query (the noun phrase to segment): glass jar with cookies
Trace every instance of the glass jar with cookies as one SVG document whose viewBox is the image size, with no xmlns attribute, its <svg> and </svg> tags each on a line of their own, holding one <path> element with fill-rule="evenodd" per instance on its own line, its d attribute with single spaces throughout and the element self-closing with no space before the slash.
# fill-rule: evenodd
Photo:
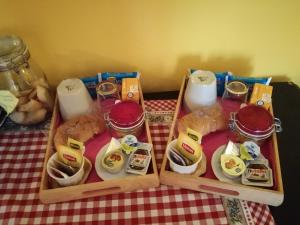
<svg viewBox="0 0 300 225">
<path fill-rule="evenodd" d="M 45 120 L 48 112 L 51 112 L 54 104 L 49 85 L 43 72 L 32 60 L 28 49 L 25 43 L 20 37 L 13 35 L 8 35 L 4 36 L 0 36 L 0 90 L 7 90 L 14 94 L 18 99 L 18 104 L 14 111 L 9 116 L 12 121 L 18 124 L 27 125 L 36 124 Z"/>
</svg>

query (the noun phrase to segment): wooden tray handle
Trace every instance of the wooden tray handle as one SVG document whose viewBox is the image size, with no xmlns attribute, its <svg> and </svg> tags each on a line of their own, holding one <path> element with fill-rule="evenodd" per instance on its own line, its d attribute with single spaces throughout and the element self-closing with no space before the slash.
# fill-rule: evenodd
<svg viewBox="0 0 300 225">
<path fill-rule="evenodd" d="M 218 194 L 235 196 L 235 197 L 240 195 L 241 194 L 237 191 L 226 189 L 218 187 L 211 186 L 207 185 L 201 185 L 203 184 L 199 185 L 200 191 L 213 193 Z"/>
<path fill-rule="evenodd" d="M 99 196 L 102 195 L 111 194 L 119 192 L 122 190 L 121 187 L 117 186 L 113 187 L 102 188 L 98 189 L 100 188 L 93 190 L 83 191 L 82 194 L 83 195 L 86 197 L 91 197 L 99 195 Z"/>
</svg>

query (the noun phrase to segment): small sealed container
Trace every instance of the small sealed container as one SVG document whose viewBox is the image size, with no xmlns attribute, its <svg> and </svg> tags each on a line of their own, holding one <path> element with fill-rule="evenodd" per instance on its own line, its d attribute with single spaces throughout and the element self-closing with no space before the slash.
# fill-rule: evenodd
<svg viewBox="0 0 300 225">
<path fill-rule="evenodd" d="M 246 168 L 244 162 L 239 157 L 232 155 L 222 154 L 221 157 L 221 167 L 224 175 L 229 178 L 234 179 L 240 177 L 244 172 Z"/>
<path fill-rule="evenodd" d="M 143 109 L 140 105 L 133 101 L 122 101 L 112 106 L 112 107 L 108 114 L 106 114 L 106 119 L 110 127 L 112 132 L 118 137 L 122 137 L 129 134 L 133 135 L 137 137 L 142 133 L 145 117 L 143 110 Z"/>
<path fill-rule="evenodd" d="M 274 118 L 269 111 L 264 108 L 260 106 L 250 104 L 250 105 L 243 107 L 239 111 L 235 113 L 231 113 L 229 125 L 232 130 L 237 134 L 238 139 L 240 142 L 249 141 L 253 141 L 259 145 L 263 144 L 263 142 L 273 134 L 273 132 L 282 132 L 281 123 L 278 118 Z"/>
<path fill-rule="evenodd" d="M 248 91 L 249 89 L 247 85 L 243 82 L 234 80 L 235 81 L 229 81 L 225 86 L 225 90 L 223 95 L 223 99 L 225 98 L 229 98 L 231 99 L 240 101 L 245 102 L 247 101 Z"/>
</svg>

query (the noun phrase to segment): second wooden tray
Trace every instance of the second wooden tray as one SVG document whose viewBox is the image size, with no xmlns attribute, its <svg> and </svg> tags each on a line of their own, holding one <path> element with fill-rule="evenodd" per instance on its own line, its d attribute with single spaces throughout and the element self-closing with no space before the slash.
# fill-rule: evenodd
<svg viewBox="0 0 300 225">
<path fill-rule="evenodd" d="M 279 206 L 283 201 L 284 196 L 279 156 L 278 151 L 276 134 L 274 133 L 270 142 L 272 159 L 271 164 L 273 168 L 274 178 L 276 185 L 271 189 L 243 185 L 241 184 L 228 183 L 220 181 L 215 177 L 211 175 L 210 176 L 206 175 L 196 177 L 192 175 L 186 175 L 173 172 L 170 168 L 166 153 L 166 150 L 160 172 L 160 182 L 163 184 L 209 193 L 224 196 L 242 199 L 276 206 Z M 176 125 L 176 122 L 179 116 L 181 108 L 186 85 L 188 78 L 184 76 L 182 83 L 176 107 L 175 113 L 168 140 L 169 144 L 174 138 L 174 133 Z M 211 167 L 210 158 L 207 158 L 207 167 Z M 273 114 L 272 107 L 270 112 Z M 204 147 L 204 153 L 205 151 L 205 145 Z"/>
</svg>

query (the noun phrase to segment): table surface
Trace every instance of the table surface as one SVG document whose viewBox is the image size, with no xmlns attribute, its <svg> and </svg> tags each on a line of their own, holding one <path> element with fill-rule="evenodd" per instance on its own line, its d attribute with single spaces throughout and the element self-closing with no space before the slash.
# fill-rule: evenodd
<svg viewBox="0 0 300 225">
<path fill-rule="evenodd" d="M 273 216 L 275 220 L 276 224 L 295 224 L 295 221 L 298 221 L 298 205 L 300 201 L 299 193 L 300 187 L 300 177 L 299 173 L 300 169 L 300 160 L 299 141 L 299 132 L 300 122 L 299 118 L 300 112 L 300 90 L 298 86 L 291 82 L 276 82 L 272 84 L 273 88 L 273 107 L 275 116 L 281 119 L 283 128 L 283 132 L 277 134 L 280 159 L 284 190 L 284 200 L 283 204 L 277 207 L 270 207 Z M 145 99 L 163 99 L 176 98 L 178 95 L 178 91 L 174 91 L 170 92 L 145 94 Z"/>
</svg>

